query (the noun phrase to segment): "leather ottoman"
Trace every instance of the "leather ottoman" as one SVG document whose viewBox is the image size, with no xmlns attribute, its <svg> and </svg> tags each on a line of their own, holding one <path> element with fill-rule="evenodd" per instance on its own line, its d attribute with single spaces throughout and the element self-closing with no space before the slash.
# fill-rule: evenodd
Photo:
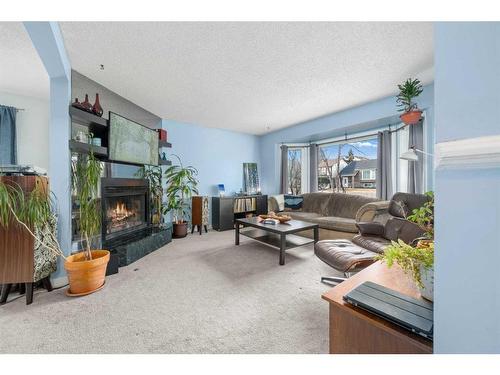
<svg viewBox="0 0 500 375">
<path fill-rule="evenodd" d="M 336 269 L 343 272 L 349 272 L 357 268 L 363 268 L 373 263 L 376 253 L 359 246 L 348 240 L 339 239 L 337 240 L 325 240 L 317 242 L 314 246 L 315 255 L 327 264 Z"/>
</svg>

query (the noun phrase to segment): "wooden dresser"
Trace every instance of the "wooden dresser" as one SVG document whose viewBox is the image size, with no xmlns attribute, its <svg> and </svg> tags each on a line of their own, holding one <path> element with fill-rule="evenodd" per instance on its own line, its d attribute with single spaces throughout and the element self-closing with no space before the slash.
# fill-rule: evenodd
<svg viewBox="0 0 500 375">
<path fill-rule="evenodd" d="M 331 354 L 431 354 L 433 349 L 431 341 L 404 329 L 377 316 L 348 304 L 344 302 L 342 297 L 357 286 L 366 281 L 371 281 L 415 298 L 421 298 L 418 290 L 414 284 L 396 264 L 390 269 L 384 264 L 376 262 L 324 294 L 322 298 L 329 302 L 329 338 Z"/>
</svg>

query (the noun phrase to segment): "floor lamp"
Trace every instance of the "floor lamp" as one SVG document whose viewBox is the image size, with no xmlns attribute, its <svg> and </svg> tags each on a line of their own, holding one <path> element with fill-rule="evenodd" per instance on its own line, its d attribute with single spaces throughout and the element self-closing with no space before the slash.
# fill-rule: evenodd
<svg viewBox="0 0 500 375">
<path fill-rule="evenodd" d="M 418 157 L 417 152 L 425 155 L 432 156 L 434 156 L 432 154 L 424 152 L 425 151 L 415 148 L 415 146 L 412 146 L 405 152 L 401 154 L 400 159 L 414 162 L 418 161 Z"/>
</svg>

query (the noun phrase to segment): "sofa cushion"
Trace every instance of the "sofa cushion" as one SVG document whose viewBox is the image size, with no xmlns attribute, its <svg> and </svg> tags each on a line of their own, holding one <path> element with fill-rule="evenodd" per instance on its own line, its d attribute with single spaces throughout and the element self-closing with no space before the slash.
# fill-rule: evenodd
<svg viewBox="0 0 500 375">
<path fill-rule="evenodd" d="M 339 217 L 350 218 L 354 219 L 359 209 L 365 204 L 377 201 L 379 199 L 366 197 L 358 195 L 339 193 L 333 193 L 328 195 L 331 196 L 325 217 L 326 216 L 334 216 Z"/>
<path fill-rule="evenodd" d="M 349 271 L 358 266 L 364 267 L 370 264 L 374 261 L 374 257 L 378 254 L 357 245 L 348 240 L 325 240 L 317 242 L 314 246 L 315 255 L 330 266 L 340 271 L 345 272 Z"/>
<path fill-rule="evenodd" d="M 318 214 L 321 216 L 329 216 L 327 213 L 330 200 L 332 194 L 324 193 L 307 193 L 303 195 L 304 200 L 302 206 L 302 210 L 306 212 L 313 212 Z"/>
<path fill-rule="evenodd" d="M 399 192 L 395 193 L 391 199 L 389 207 L 389 213 L 396 217 L 405 218 L 409 215 L 412 214 L 413 210 L 421 207 L 431 199 L 423 194 L 419 194 L 405 193 Z"/>
<path fill-rule="evenodd" d="M 321 217 L 319 214 L 312 212 L 294 211 L 286 212 L 286 214 L 292 217 L 292 219 L 305 221 L 312 222 L 313 219 Z"/>
<path fill-rule="evenodd" d="M 303 201 L 304 200 L 303 196 L 290 195 L 286 194 L 283 197 L 284 201 L 283 202 L 283 210 L 285 209 L 298 210 L 302 209 Z"/>
<path fill-rule="evenodd" d="M 319 227 L 325 229 L 346 232 L 353 233 L 357 233 L 358 231 L 355 220 L 353 219 L 338 217 L 334 217 L 328 216 L 330 217 L 319 217 L 312 220 L 313 222 L 319 224 Z"/>
<path fill-rule="evenodd" d="M 357 222 L 356 225 L 361 235 L 370 235 L 383 236 L 384 234 L 385 228 L 383 224 L 376 222 Z"/>
<path fill-rule="evenodd" d="M 394 217 L 388 220 L 385 226 L 385 231 L 384 236 L 387 240 L 391 240 L 396 241 L 400 239 L 406 243 L 410 244 L 416 239 L 425 235 L 425 231 L 414 223 L 404 219 Z"/>
<path fill-rule="evenodd" d="M 353 237 L 352 242 L 375 253 L 383 253 L 386 247 L 390 245 L 391 241 L 379 236 L 367 235 L 357 235 Z"/>
</svg>

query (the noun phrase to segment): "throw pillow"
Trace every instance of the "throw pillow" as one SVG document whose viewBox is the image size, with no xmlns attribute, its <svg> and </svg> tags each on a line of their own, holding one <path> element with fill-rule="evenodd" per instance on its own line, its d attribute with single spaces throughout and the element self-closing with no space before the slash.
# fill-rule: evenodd
<svg viewBox="0 0 500 375">
<path fill-rule="evenodd" d="M 285 201 L 284 194 L 281 194 L 273 196 L 278 206 L 278 210 L 279 212 L 284 211 L 285 207 Z"/>
<path fill-rule="evenodd" d="M 384 234 L 385 228 L 381 223 L 375 222 L 357 222 L 356 225 L 361 235 L 368 235 L 383 236 Z"/>
<path fill-rule="evenodd" d="M 287 195 L 285 193 L 284 198 L 284 203 L 285 209 L 295 210 L 299 210 L 302 209 L 303 200 L 303 196 Z"/>
</svg>

